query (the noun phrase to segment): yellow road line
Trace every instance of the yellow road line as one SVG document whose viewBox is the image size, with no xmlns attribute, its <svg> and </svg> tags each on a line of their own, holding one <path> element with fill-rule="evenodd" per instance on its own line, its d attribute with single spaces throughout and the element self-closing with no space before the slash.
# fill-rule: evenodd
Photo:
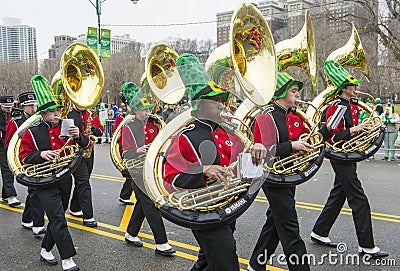
<svg viewBox="0 0 400 271">
<path fill-rule="evenodd" d="M 398 215 L 387 214 L 375 212 L 371 212 L 371 218 L 377 220 L 385 221 L 390 222 L 400 223 L 400 216 Z M 325 205 L 298 201 L 297 203 L 296 201 L 296 207 L 298 208 L 312 210 L 321 211 Z M 106 180 L 110 180 L 114 181 L 123 182 L 125 178 L 120 178 L 106 175 L 94 174 L 90 175 L 94 178 L 96 178 Z M 348 215 L 352 215 L 351 210 L 350 208 L 342 208 L 342 210 L 339 214 Z M 265 196 L 257 196 L 255 200 L 257 202 L 263 202 L 267 203 L 268 202 Z M 122 225 L 122 220 L 121 223 Z"/>
<path fill-rule="evenodd" d="M 124 241 L 124 236 L 93 228 L 88 227 L 68 221 L 67 223 L 71 227 L 101 235 L 107 237 L 122 241 Z M 120 232 L 124 232 L 126 227 L 127 222 L 130 217 L 129 213 L 129 209 L 133 208 L 133 206 L 126 206 L 126 208 L 123 217 L 119 226 L 115 226 L 99 222 L 98 221 L 98 226 Z M 400 218 L 400 216 L 380 213 L 375 212 L 371 212 L 373 220 L 374 219 L 400 223 L 400 220 L 394 219 L 389 219 L 392 218 Z M 295 207 L 313 210 L 321 210 L 325 205 L 303 202 L 297 202 Z M 196 246 L 183 243 L 177 241 L 169 240 L 172 245 L 185 249 L 197 252 L 200 249 Z M 108 175 L 92 174 L 92 178 L 121 182 L 125 182 L 124 178 L 109 176 Z M 193 261 L 197 260 L 197 256 L 185 252 L 177 251 L 176 256 Z M 24 209 L 9 206 L 5 204 L 0 204 L 1 208 L 16 212 L 22 213 Z M 140 232 L 138 236 L 151 240 L 155 240 L 152 235 Z M 288 271 L 278 267 L 268 266 L 269 270 L 274 271 Z M 342 208 L 341 214 L 351 215 L 351 210 L 348 208 Z M 154 245 L 143 241 L 144 247 L 151 249 L 155 249 Z M 262 196 L 257 196 L 256 201 L 259 202 L 267 202 L 266 198 Z M 242 264 L 247 265 L 249 261 L 247 259 L 239 258 L 239 262 Z M 66 217 L 71 220 L 82 220 L 80 219 L 66 214 Z M 244 271 L 246 269 L 239 269 Z M 383 218 L 385 217 L 390 217 L 390 218 Z"/>
<path fill-rule="evenodd" d="M 125 231 L 126 230 L 130 220 L 134 207 L 134 205 L 126 205 L 119 227 Z M 132 193 L 130 200 L 136 203 L 136 200 L 135 195 L 136 194 Z M 142 226 L 143 228 L 143 225 Z"/>
<path fill-rule="evenodd" d="M 375 212 L 371 212 L 371 218 L 374 219 L 378 220 L 391 222 L 400 223 L 400 216 Z M 296 202 L 296 206 L 297 208 L 313 210 L 320 211 L 323 209 L 324 205 L 311 203 L 303 202 Z M 339 214 L 348 215 L 352 215 L 351 209 L 349 208 L 342 208 L 342 210 Z M 268 202 L 265 196 L 257 196 L 255 200 L 257 202 L 267 203 Z"/>
<path fill-rule="evenodd" d="M 94 233 L 105 237 L 112 238 L 117 240 L 124 241 L 124 236 L 117 234 L 94 228 L 87 227 L 77 223 L 69 221 L 70 220 L 81 221 L 81 218 L 74 217 L 70 215 L 66 214 L 66 216 L 69 220 L 67 222 L 68 226 L 74 228 L 85 231 Z M 199 251 L 199 247 L 177 241 L 169 240 L 170 244 L 184 249 L 192 251 L 197 252 Z M 193 261 L 197 261 L 197 255 L 186 253 L 181 251 L 177 251 L 176 256 L 189 260 Z M 109 229 L 121 232 L 125 232 L 119 227 L 99 222 L 98 221 L 98 226 Z M 16 212 L 22 213 L 24 209 L 14 207 L 10 207 L 4 204 L 0 204 L 1 208 Z M 146 239 L 154 240 L 154 236 L 152 235 L 140 232 L 139 236 Z M 143 242 L 143 246 L 150 249 L 154 250 L 156 245 L 147 242 Z M 287 271 L 286 269 L 282 269 L 277 267 L 268 266 L 269 270 L 274 271 Z M 249 261 L 247 259 L 239 258 L 239 263 L 247 265 Z M 246 269 L 239 269 L 244 271 Z"/>
<path fill-rule="evenodd" d="M 121 177 L 107 175 L 97 174 L 93 174 L 92 172 L 91 177 L 92 178 L 107 180 L 110 180 L 120 182 L 125 182 L 125 179 Z"/>
</svg>

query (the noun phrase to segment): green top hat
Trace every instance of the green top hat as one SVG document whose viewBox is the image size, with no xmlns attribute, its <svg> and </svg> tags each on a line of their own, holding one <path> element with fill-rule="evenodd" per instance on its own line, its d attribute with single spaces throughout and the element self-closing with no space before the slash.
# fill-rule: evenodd
<svg viewBox="0 0 400 271">
<path fill-rule="evenodd" d="M 276 90 L 273 97 L 274 100 L 280 99 L 285 97 L 289 88 L 296 84 L 297 84 L 299 88 L 299 92 L 303 87 L 303 82 L 295 80 L 294 78 L 285 72 L 278 72 L 277 82 L 276 86 Z"/>
<path fill-rule="evenodd" d="M 192 54 L 184 53 L 177 58 L 176 63 L 177 68 L 180 76 L 184 84 L 187 91 L 188 91 L 191 102 L 196 102 L 193 105 L 193 111 L 197 110 L 198 105 L 201 100 L 207 97 L 222 95 L 223 103 L 227 100 L 230 93 L 220 87 L 214 82 L 210 78 L 206 71 L 197 58 L 197 57 Z"/>
<path fill-rule="evenodd" d="M 53 91 L 50 85 L 50 84 L 44 76 L 40 75 L 34 75 L 31 79 L 31 83 L 38 102 L 38 105 L 37 112 L 45 112 L 48 110 L 54 109 L 58 107 L 63 107 L 57 101 L 53 95 Z"/>
<path fill-rule="evenodd" d="M 143 94 L 135 83 L 131 82 L 125 82 L 121 87 L 121 91 L 123 95 L 124 95 L 132 110 L 144 110 L 149 108 L 149 109 L 154 107 L 154 104 L 151 104 Z M 133 113 L 132 111 L 130 112 Z"/>
<path fill-rule="evenodd" d="M 329 60 L 324 63 L 324 71 L 336 88 L 336 89 L 333 93 L 329 93 L 326 95 L 336 95 L 340 93 L 342 89 L 348 85 L 355 85 L 360 83 L 361 81 L 356 78 L 352 75 L 343 67 L 338 63 L 332 60 Z"/>
</svg>

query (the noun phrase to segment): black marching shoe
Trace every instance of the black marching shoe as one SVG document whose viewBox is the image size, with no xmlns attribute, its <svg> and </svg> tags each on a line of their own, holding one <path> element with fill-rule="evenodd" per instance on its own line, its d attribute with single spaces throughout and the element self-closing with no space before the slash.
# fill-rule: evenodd
<svg viewBox="0 0 400 271">
<path fill-rule="evenodd" d="M 10 207 L 15 207 L 21 204 L 21 202 L 14 196 L 7 198 L 7 202 Z"/>
<path fill-rule="evenodd" d="M 126 231 L 125 236 L 125 240 L 127 243 L 132 245 L 136 247 L 143 247 L 143 244 L 137 236 L 136 237 L 132 236 L 128 233 Z"/>
<path fill-rule="evenodd" d="M 163 256 L 168 256 L 166 257 L 174 256 L 174 255 L 176 251 L 177 250 L 175 250 L 172 248 L 171 248 L 167 250 L 160 250 L 156 248 L 155 253 L 156 254 Z"/>
<path fill-rule="evenodd" d="M 51 266 L 55 265 L 59 264 L 58 263 L 57 259 L 53 258 L 55 259 L 46 259 L 42 256 L 40 256 L 40 259 L 47 264 Z"/>
<path fill-rule="evenodd" d="M 76 212 L 69 210 L 69 214 L 75 217 L 81 218 L 83 215 L 83 214 L 82 210 L 76 211 Z"/>
<path fill-rule="evenodd" d="M 134 205 L 134 201 L 133 203 L 130 199 L 125 199 L 119 198 L 119 202 L 120 202 L 126 205 Z"/>
<path fill-rule="evenodd" d="M 89 227 L 97 227 L 97 223 L 95 219 L 93 218 L 89 219 L 83 219 L 83 225 Z"/>
<path fill-rule="evenodd" d="M 384 251 L 380 250 L 377 252 L 371 253 L 365 252 L 362 248 L 360 252 L 359 250 L 359 255 L 361 255 L 362 256 L 367 254 L 371 256 L 371 258 L 376 259 L 385 257 L 389 256 L 389 253 L 388 253 Z"/>
<path fill-rule="evenodd" d="M 55 258 L 51 252 L 52 251 L 48 252 L 43 248 L 42 247 L 40 254 L 40 260 L 47 264 L 51 266 L 59 264 L 58 263 L 58 262 L 56 258 Z"/>
<path fill-rule="evenodd" d="M 140 241 L 132 241 L 126 238 L 125 237 L 125 241 L 129 244 L 131 244 L 136 247 L 143 247 L 143 243 Z"/>
<path fill-rule="evenodd" d="M 135 241 L 129 240 L 129 239 L 125 237 L 125 242 L 127 242 L 127 243 L 132 245 L 136 247 L 142 247 L 143 245 L 142 241 Z"/>
<path fill-rule="evenodd" d="M 32 227 L 32 231 L 34 235 L 34 236 L 38 236 L 44 234 L 46 232 L 46 228 L 44 227 Z"/>
<path fill-rule="evenodd" d="M 81 269 L 75 264 L 75 263 L 72 258 L 71 256 L 70 258 L 62 260 L 62 265 L 63 271 L 77 271 Z"/>
<path fill-rule="evenodd" d="M 32 229 L 33 225 L 33 221 L 27 222 L 22 221 L 21 224 L 23 228 L 28 229 Z"/>
<path fill-rule="evenodd" d="M 334 242 L 326 242 L 318 239 L 312 236 L 311 237 L 311 241 L 312 241 L 317 244 L 329 247 L 333 247 L 336 248 L 338 244 Z"/>
</svg>

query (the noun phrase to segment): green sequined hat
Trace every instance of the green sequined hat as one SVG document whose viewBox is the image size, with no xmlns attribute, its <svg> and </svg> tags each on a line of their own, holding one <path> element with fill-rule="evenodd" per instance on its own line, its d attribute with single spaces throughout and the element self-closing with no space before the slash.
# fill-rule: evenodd
<svg viewBox="0 0 400 271">
<path fill-rule="evenodd" d="M 193 106 L 193 110 L 196 110 L 200 101 L 206 97 L 210 97 L 220 95 L 222 95 L 222 99 L 224 103 L 228 98 L 229 94 L 230 93 L 220 87 L 214 82 L 210 78 L 206 71 L 197 58 L 197 57 L 192 54 L 184 53 L 177 58 L 176 63 L 177 68 L 180 76 L 182 80 L 189 95 L 190 101 L 192 101 Z"/>
<path fill-rule="evenodd" d="M 31 79 L 31 84 L 37 99 L 38 103 L 37 113 L 38 112 L 45 112 L 48 110 L 54 109 L 58 107 L 62 107 L 57 101 L 53 95 L 53 91 L 50 85 L 50 84 L 44 76 L 40 75 L 34 75 Z"/>
<path fill-rule="evenodd" d="M 131 108 L 131 110 L 143 110 L 153 108 L 154 104 L 151 104 L 143 94 L 135 83 L 131 82 L 125 82 L 121 87 L 121 91 L 124 96 L 129 104 Z"/>
<path fill-rule="evenodd" d="M 278 72 L 277 82 L 276 86 L 276 90 L 273 97 L 274 100 L 280 99 L 285 97 L 287 93 L 287 90 L 294 85 L 297 84 L 299 88 L 299 92 L 303 87 L 303 82 L 296 80 L 291 76 L 285 72 Z"/>
<path fill-rule="evenodd" d="M 336 95 L 340 93 L 342 89 L 348 85 L 355 85 L 360 83 L 361 81 L 356 78 L 352 75 L 343 67 L 338 63 L 332 60 L 329 60 L 324 63 L 324 71 L 336 88 L 332 93 L 327 93 L 328 96 L 332 95 Z"/>
</svg>

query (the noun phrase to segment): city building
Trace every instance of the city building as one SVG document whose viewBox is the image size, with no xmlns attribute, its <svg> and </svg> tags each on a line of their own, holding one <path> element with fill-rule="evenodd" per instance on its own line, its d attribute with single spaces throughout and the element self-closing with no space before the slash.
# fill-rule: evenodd
<svg viewBox="0 0 400 271">
<path fill-rule="evenodd" d="M 314 4 L 312 0 L 286 0 L 288 1 L 284 4 L 287 6 L 287 25 L 289 32 L 291 36 L 296 35 L 301 27 L 303 26 L 305 18 L 305 14 L 306 10 L 310 10 L 313 14 L 314 12 L 312 8 Z"/>
<path fill-rule="evenodd" d="M 270 28 L 272 33 L 287 26 L 287 16 L 286 5 L 284 1 L 280 0 L 277 1 L 261 1 L 255 4 L 258 8 L 267 22 Z M 225 43 L 229 42 L 230 25 L 234 10 L 223 12 L 217 13 L 217 47 Z"/>
<path fill-rule="evenodd" d="M 132 43 L 138 43 L 138 41 L 131 39 L 129 34 L 125 34 L 121 36 L 111 36 L 110 43 L 110 49 L 111 55 L 115 53 L 120 52 L 122 49 L 123 48 Z M 77 42 L 86 44 L 87 40 L 86 34 L 82 34 L 74 41 Z"/>
<path fill-rule="evenodd" d="M 76 38 L 65 35 L 54 36 L 54 41 L 55 43 L 51 45 L 51 47 L 48 51 L 49 55 L 49 59 L 53 59 L 57 58 L 62 55 L 62 54 L 66 48 L 76 40 Z"/>
<path fill-rule="evenodd" d="M 8 17 L 3 19 L 3 25 L 0 25 L 0 61 L 3 62 L 20 61 L 28 63 L 33 61 L 37 62 L 37 51 L 36 28 L 21 24 L 21 19 Z"/>
</svg>

